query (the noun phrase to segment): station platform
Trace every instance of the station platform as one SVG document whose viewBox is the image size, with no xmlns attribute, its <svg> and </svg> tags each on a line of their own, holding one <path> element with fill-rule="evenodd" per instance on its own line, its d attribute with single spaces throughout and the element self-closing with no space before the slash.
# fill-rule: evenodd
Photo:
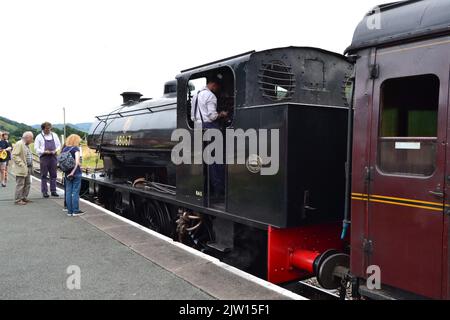
<svg viewBox="0 0 450 320">
<path fill-rule="evenodd" d="M 62 190 L 60 198 L 43 199 L 39 191 L 40 180 L 33 178 L 30 198 L 33 202 L 23 206 L 15 205 L 13 199 L 15 178 L 11 177 L 8 186 L 0 189 L 0 299 L 148 299 L 167 300 L 175 299 L 186 300 L 231 299 L 236 300 L 305 299 L 301 296 L 248 274 L 154 232 L 102 208 L 83 200 L 80 208 L 87 213 L 80 217 L 68 217 L 63 210 Z M 80 289 L 70 289 L 67 284 L 68 279 L 73 273 L 74 267 L 79 269 Z"/>
</svg>

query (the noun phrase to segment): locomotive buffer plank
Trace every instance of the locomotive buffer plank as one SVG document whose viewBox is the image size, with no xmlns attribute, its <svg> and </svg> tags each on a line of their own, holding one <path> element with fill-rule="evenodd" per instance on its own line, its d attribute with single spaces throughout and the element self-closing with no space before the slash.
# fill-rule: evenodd
<svg viewBox="0 0 450 320">
<path fill-rule="evenodd" d="M 0 233 L 2 237 L 0 244 L 0 299 L 303 299 L 300 296 L 256 278 L 164 237 L 101 208 L 86 202 L 81 205 L 86 214 L 78 218 L 67 217 L 62 210 L 62 199 L 42 199 L 39 190 L 39 181 L 33 178 L 32 191 L 30 197 L 34 202 L 25 206 L 16 206 L 13 202 L 14 185 L 11 181 L 7 188 L 0 189 Z M 76 289 L 77 281 L 73 276 L 79 272 L 80 289 Z"/>
</svg>

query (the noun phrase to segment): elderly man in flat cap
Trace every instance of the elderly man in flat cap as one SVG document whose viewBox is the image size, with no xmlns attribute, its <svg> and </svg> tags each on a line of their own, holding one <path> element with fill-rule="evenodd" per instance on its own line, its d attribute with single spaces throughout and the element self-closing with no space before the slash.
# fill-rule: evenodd
<svg viewBox="0 0 450 320">
<path fill-rule="evenodd" d="M 15 202 L 16 205 L 25 205 L 30 202 L 31 202 L 28 198 L 29 193 L 31 184 L 31 179 L 33 160 L 33 156 L 29 146 L 33 141 L 33 132 L 25 132 L 22 137 L 20 141 L 16 143 L 12 152 L 12 159 L 14 164 L 13 171 L 16 177 L 16 181 Z"/>
</svg>

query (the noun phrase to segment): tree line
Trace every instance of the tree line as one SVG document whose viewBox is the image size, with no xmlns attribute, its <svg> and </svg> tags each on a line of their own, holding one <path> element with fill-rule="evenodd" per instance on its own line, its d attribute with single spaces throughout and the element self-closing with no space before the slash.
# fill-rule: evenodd
<svg viewBox="0 0 450 320">
<path fill-rule="evenodd" d="M 36 129 L 28 125 L 11 120 L 0 116 L 0 132 L 7 131 L 10 135 L 10 142 L 14 143 L 20 139 L 24 131 L 29 131 L 33 132 L 35 136 L 41 132 L 41 129 Z M 83 140 L 87 134 L 86 133 L 74 128 L 70 126 L 66 126 L 66 132 L 67 136 L 72 135 L 70 134 L 75 134 L 79 135 Z M 64 132 L 63 129 L 53 128 L 53 132 L 59 135 L 57 136 L 62 136 Z"/>
</svg>

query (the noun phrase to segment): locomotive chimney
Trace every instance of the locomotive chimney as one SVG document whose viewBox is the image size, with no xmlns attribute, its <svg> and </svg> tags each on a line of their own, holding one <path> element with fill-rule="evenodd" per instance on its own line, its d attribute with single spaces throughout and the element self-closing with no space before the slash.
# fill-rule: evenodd
<svg viewBox="0 0 450 320">
<path fill-rule="evenodd" d="M 142 97 L 142 94 L 138 92 L 124 92 L 120 95 L 123 97 L 123 104 L 129 104 L 133 102 L 139 102 L 141 97 Z"/>
</svg>

